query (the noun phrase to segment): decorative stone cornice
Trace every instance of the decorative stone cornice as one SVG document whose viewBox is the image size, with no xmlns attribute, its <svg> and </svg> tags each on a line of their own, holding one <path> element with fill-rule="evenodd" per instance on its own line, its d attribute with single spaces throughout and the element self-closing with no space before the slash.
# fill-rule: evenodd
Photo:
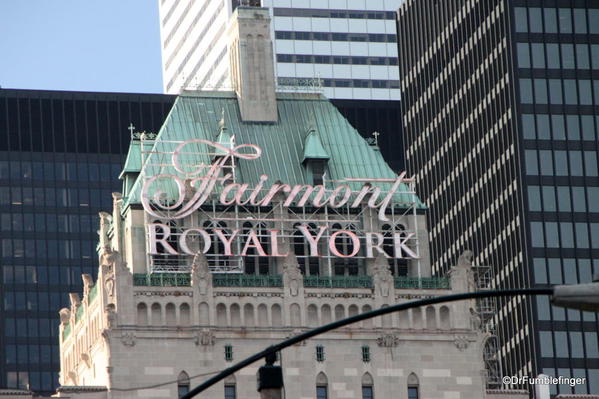
<svg viewBox="0 0 599 399">
<path fill-rule="evenodd" d="M 259 293 L 253 292 L 215 292 L 213 297 L 283 297 L 283 293 L 267 293 L 257 292 Z"/>
<path fill-rule="evenodd" d="M 380 347 L 390 348 L 398 346 L 400 340 L 398 336 L 394 334 L 385 334 L 377 338 L 377 345 Z"/>
<path fill-rule="evenodd" d="M 75 386 L 77 385 L 70 386 L 64 386 L 64 385 L 57 388 L 57 392 L 66 393 L 89 392 L 100 392 L 105 391 L 108 389 L 104 386 Z"/>
<path fill-rule="evenodd" d="M 316 293 L 310 292 L 311 293 L 306 293 L 305 297 L 314 298 L 342 298 L 346 299 L 350 298 L 369 299 L 373 298 L 373 294 L 351 293 L 346 292 L 340 293 L 331 293 L 329 289 L 328 291 L 320 293 Z"/>
<path fill-rule="evenodd" d="M 158 291 L 136 291 L 138 290 L 134 291 L 134 296 L 159 296 L 163 297 L 170 296 L 184 296 L 193 297 L 193 293 L 190 291 L 185 292 L 183 291 L 168 291 L 164 290 Z"/>
<path fill-rule="evenodd" d="M 195 337 L 195 344 L 198 346 L 213 346 L 215 343 L 216 338 L 214 333 L 208 329 L 203 329 L 197 333 Z"/>
<path fill-rule="evenodd" d="M 468 348 L 469 344 L 469 339 L 465 336 L 456 336 L 454 340 L 454 343 L 457 348 L 461 351 L 463 351 Z"/>
<path fill-rule="evenodd" d="M 294 329 L 293 331 L 284 338 L 288 339 L 297 336 L 304 332 L 304 330 L 302 329 Z M 295 344 L 294 346 L 305 346 L 307 342 L 307 340 L 304 340 L 300 342 Z"/>
<path fill-rule="evenodd" d="M 122 344 L 126 346 L 131 347 L 135 346 L 136 340 L 136 338 L 134 334 L 130 332 L 129 333 L 123 332 L 121 336 L 121 340 Z"/>
</svg>

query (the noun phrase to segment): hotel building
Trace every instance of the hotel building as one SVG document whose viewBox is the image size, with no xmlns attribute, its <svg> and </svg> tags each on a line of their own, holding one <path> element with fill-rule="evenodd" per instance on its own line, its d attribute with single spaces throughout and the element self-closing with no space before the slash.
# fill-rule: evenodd
<svg viewBox="0 0 599 399">
<path fill-rule="evenodd" d="M 133 139 L 122 173 L 123 193 L 113 193 L 112 213 L 101 213 L 98 252 L 100 266 L 97 279 L 85 274 L 83 296 L 72 292 L 70 306 L 60 311 L 61 383 L 57 397 L 83 398 L 176 397 L 215 372 L 266 347 L 309 328 L 363 312 L 415 299 L 474 290 L 477 282 L 467 253 L 462 256 L 449 277 L 431 277 L 426 222 L 426 209 L 414 193 L 413 181 L 391 171 L 376 145 L 366 142 L 326 98 L 318 94 L 277 92 L 271 59 L 268 9 L 239 7 L 232 16 L 231 44 L 234 91 L 188 91 L 179 96 L 158 135 L 141 134 Z M 526 392 L 487 390 L 484 377 L 489 370 L 484 354 L 489 335 L 480 331 L 481 322 L 472 311 L 477 305 L 472 301 L 460 301 L 392 314 L 339 329 L 284 350 L 277 359 L 283 370 L 286 396 L 296 398 L 431 398 L 526 398 Z M 257 363 L 235 374 L 205 392 L 212 398 L 255 398 Z"/>
</svg>

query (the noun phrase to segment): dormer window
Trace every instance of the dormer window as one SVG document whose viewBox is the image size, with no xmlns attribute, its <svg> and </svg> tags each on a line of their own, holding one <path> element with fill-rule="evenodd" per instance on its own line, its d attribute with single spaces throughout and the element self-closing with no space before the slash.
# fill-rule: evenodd
<svg viewBox="0 0 599 399">
<path fill-rule="evenodd" d="M 311 170 L 312 174 L 312 179 L 313 185 L 320 185 L 324 184 L 324 176 L 326 168 L 326 160 L 311 160 L 308 164 Z"/>
<path fill-rule="evenodd" d="M 320 185 L 324 184 L 324 177 L 330 156 L 325 149 L 321 140 L 318 134 L 314 128 L 311 128 L 308 133 L 305 140 L 304 147 L 303 161 L 302 162 L 307 168 L 312 177 L 312 183 L 315 185 Z"/>
</svg>

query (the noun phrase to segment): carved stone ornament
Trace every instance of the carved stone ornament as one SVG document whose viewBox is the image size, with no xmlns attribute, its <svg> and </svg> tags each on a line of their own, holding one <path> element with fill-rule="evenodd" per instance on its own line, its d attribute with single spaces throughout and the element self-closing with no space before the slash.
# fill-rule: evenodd
<svg viewBox="0 0 599 399">
<path fill-rule="evenodd" d="M 203 329 L 196 335 L 195 339 L 195 343 L 198 347 L 199 345 L 206 346 L 213 346 L 215 343 L 216 338 L 213 332 L 208 329 Z"/>
<path fill-rule="evenodd" d="M 286 336 L 286 339 L 288 339 L 296 336 L 304 332 L 303 331 L 302 329 L 294 329 L 290 334 Z M 307 340 L 304 340 L 300 342 L 295 344 L 293 345 L 295 346 L 304 346 L 307 344 Z"/>
<path fill-rule="evenodd" d="M 291 253 L 285 258 L 283 266 L 283 274 L 284 284 L 289 290 L 289 294 L 292 296 L 296 296 L 299 294 L 300 288 L 303 284 L 303 277 L 300 270 L 295 254 Z"/>
<path fill-rule="evenodd" d="M 90 274 L 82 274 L 82 277 L 84 289 L 83 291 L 85 297 L 88 297 L 89 293 L 93 286 L 94 285 L 92 277 Z"/>
<path fill-rule="evenodd" d="M 108 236 L 108 232 L 111 226 L 111 215 L 106 212 L 99 212 L 100 222 L 100 230 L 98 231 L 100 246 L 102 249 L 110 247 L 109 237 Z"/>
<path fill-rule="evenodd" d="M 91 368 L 91 363 L 89 354 L 85 353 L 81 353 L 80 356 L 81 359 L 88 368 Z"/>
<path fill-rule="evenodd" d="M 72 385 L 77 385 L 77 373 L 74 371 L 69 371 L 68 373 L 68 377 L 70 380 Z"/>
<path fill-rule="evenodd" d="M 76 309 L 80 306 L 81 302 L 80 298 L 78 293 L 69 293 L 69 297 L 71 305 L 71 308 L 76 311 Z"/>
<path fill-rule="evenodd" d="M 482 319 L 480 313 L 475 310 L 474 308 L 469 308 L 470 314 L 470 322 L 472 330 L 478 331 L 482 329 Z"/>
<path fill-rule="evenodd" d="M 378 338 L 377 339 L 377 343 L 379 347 L 390 348 L 398 346 L 399 342 L 399 337 L 394 334 L 385 334 Z"/>
<path fill-rule="evenodd" d="M 373 271 L 373 281 L 376 294 L 380 295 L 382 297 L 388 297 L 394 288 L 394 281 L 393 276 L 389 268 L 387 260 L 381 252 L 377 257 L 374 262 Z"/>
<path fill-rule="evenodd" d="M 60 318 L 61 323 L 63 326 L 68 324 L 70 319 L 71 313 L 70 309 L 66 308 L 62 308 L 59 312 Z"/>
<path fill-rule="evenodd" d="M 474 272 L 472 269 L 472 264 L 473 254 L 471 250 L 467 250 L 462 253 L 458 259 L 457 265 L 451 268 L 448 274 L 450 277 L 455 278 L 459 281 L 465 282 L 465 286 L 462 288 L 469 292 L 473 292 L 477 290 Z"/>
<path fill-rule="evenodd" d="M 203 253 L 200 250 L 194 257 L 192 264 L 192 269 L 191 273 L 192 277 L 192 286 L 198 286 L 200 296 L 201 295 L 207 295 L 209 287 L 212 283 L 211 275 L 209 271 L 207 259 Z"/>
<path fill-rule="evenodd" d="M 457 348 L 461 351 L 463 351 L 468 348 L 469 344 L 467 337 L 463 336 L 456 336 L 454 340 L 454 343 Z"/>
<path fill-rule="evenodd" d="M 134 334 L 130 332 L 128 333 L 122 333 L 121 338 L 121 342 L 126 346 L 133 347 L 135 344 L 136 343 L 135 338 L 136 338 Z"/>
<path fill-rule="evenodd" d="M 106 325 L 108 329 L 112 329 L 116 327 L 116 315 L 115 311 L 113 307 L 115 305 L 110 305 L 105 308 L 105 315 Z"/>
<path fill-rule="evenodd" d="M 125 266 L 122 260 L 120 253 L 116 251 L 109 247 L 105 247 L 101 250 L 100 257 L 100 266 L 107 266 L 111 267 L 117 265 Z"/>
</svg>

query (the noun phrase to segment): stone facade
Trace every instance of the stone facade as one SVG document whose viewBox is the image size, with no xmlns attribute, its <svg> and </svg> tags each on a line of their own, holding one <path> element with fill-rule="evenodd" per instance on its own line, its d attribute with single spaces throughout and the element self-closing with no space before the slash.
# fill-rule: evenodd
<svg viewBox="0 0 599 399">
<path fill-rule="evenodd" d="M 114 214 L 102 214 L 100 233 L 100 269 L 96 284 L 84 275 L 85 290 L 81 299 L 76 293 L 71 295 L 71 308 L 61 310 L 60 344 L 61 350 L 61 368 L 59 397 L 86 398 L 176 398 L 180 375 L 188 375 L 192 387 L 214 373 L 277 342 L 310 328 L 382 306 L 469 290 L 469 265 L 459 265 L 451 275 L 451 288 L 396 288 L 375 265 L 380 259 L 369 260 L 372 286 L 361 288 L 327 288 L 305 287 L 294 255 L 277 259 L 277 270 L 282 272 L 280 282 L 261 287 L 225 286 L 208 272 L 205 256 L 195 256 L 189 280 L 181 277 L 165 281 L 142 280 L 139 274 L 146 266 L 144 234 L 134 234 L 137 229 L 143 229 L 142 211 L 130 209 L 122 212 L 120 195 L 114 195 Z M 314 338 L 283 351 L 281 357 L 287 398 L 314 398 L 317 384 L 327 387 L 329 398 L 360 398 L 363 383 L 372 386 L 377 398 L 407 398 L 408 385 L 418 387 L 421 398 L 496 398 L 497 393 L 485 393 L 482 346 L 485 336 L 473 327 L 470 310 L 475 305 L 468 300 L 401 312 L 358 323 Z M 204 397 L 224 397 L 224 385 L 234 385 L 238 398 L 257 398 L 256 377 L 259 361 L 212 388 Z M 525 398 L 524 393 L 503 393 L 501 398 Z M 425 259 L 420 266 L 430 267 Z"/>
<path fill-rule="evenodd" d="M 239 99 L 239 106 L 242 120 L 246 121 L 277 122 L 277 110 L 275 88 L 276 84 L 273 60 L 273 47 L 270 35 L 270 18 L 268 9 L 253 7 L 238 7 L 232 17 L 228 28 L 229 42 L 229 51 L 232 83 Z"/>
</svg>

